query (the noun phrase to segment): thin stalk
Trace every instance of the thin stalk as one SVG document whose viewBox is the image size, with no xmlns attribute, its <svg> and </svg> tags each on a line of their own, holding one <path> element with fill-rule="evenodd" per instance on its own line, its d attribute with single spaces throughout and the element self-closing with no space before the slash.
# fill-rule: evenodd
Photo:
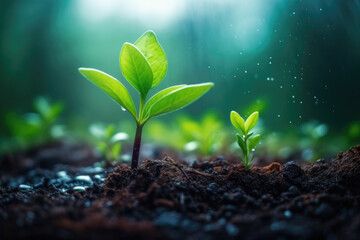
<svg viewBox="0 0 360 240">
<path fill-rule="evenodd" d="M 133 148 L 132 157 L 131 168 L 134 169 L 138 167 L 138 163 L 140 150 L 141 144 L 142 131 L 143 125 L 141 125 L 137 124 L 137 127 L 134 141 Z"/>
<path fill-rule="evenodd" d="M 132 157 L 131 168 L 134 169 L 138 167 L 139 156 L 140 152 L 141 144 L 142 132 L 143 124 L 140 122 L 142 122 L 144 106 L 145 105 L 146 95 L 141 95 L 140 98 L 139 114 L 138 118 L 136 132 L 133 147 Z"/>
</svg>

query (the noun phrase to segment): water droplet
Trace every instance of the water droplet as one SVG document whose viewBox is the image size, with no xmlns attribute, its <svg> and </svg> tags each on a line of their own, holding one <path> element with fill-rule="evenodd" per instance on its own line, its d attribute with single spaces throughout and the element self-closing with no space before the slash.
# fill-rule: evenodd
<svg viewBox="0 0 360 240">
<path fill-rule="evenodd" d="M 271 65 L 272 63 L 270 60 L 269 64 Z"/>
<path fill-rule="evenodd" d="M 121 107 L 122 111 L 124 111 L 125 113 L 126 109 L 122 106 Z"/>
<path fill-rule="evenodd" d="M 258 61 L 257 65 L 259 66 L 260 64 Z"/>
<path fill-rule="evenodd" d="M 293 16 L 294 15 L 297 13 L 293 12 Z"/>
<path fill-rule="evenodd" d="M 295 97 L 293 94 L 292 98 L 294 99 Z"/>
<path fill-rule="evenodd" d="M 209 69 L 212 67 L 209 65 L 208 68 Z"/>
<path fill-rule="evenodd" d="M 247 70 L 245 70 L 244 73 L 247 73 Z"/>
<path fill-rule="evenodd" d="M 283 87 L 281 84 L 280 88 L 282 89 Z"/>
<path fill-rule="evenodd" d="M 279 114 L 277 116 L 279 119 L 281 115 Z"/>
</svg>

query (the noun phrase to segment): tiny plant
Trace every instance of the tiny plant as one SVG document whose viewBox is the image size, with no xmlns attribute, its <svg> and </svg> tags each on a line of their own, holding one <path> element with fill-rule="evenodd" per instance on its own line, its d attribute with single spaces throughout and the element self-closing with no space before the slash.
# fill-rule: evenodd
<svg viewBox="0 0 360 240">
<path fill-rule="evenodd" d="M 118 162 L 120 153 L 122 149 L 122 144 L 121 142 L 128 139 L 128 134 L 123 132 L 117 132 L 115 126 L 112 124 L 105 126 L 101 124 L 92 124 L 89 129 L 90 133 L 95 137 L 97 150 L 100 152 L 105 159 L 106 163 L 114 163 Z"/>
<path fill-rule="evenodd" d="M 122 109 L 128 111 L 134 118 L 137 125 L 133 149 L 131 168 L 137 168 L 141 143 L 142 130 L 144 125 L 150 118 L 161 115 L 183 108 L 196 100 L 209 90 L 213 85 L 213 83 L 207 83 L 188 85 L 178 85 L 167 88 L 157 93 L 146 102 L 149 90 L 158 85 L 164 77 L 167 71 L 167 58 L 153 31 L 146 31 L 134 44 L 128 43 L 124 43 L 120 53 L 120 67 L 124 77 L 140 94 L 140 100 L 138 112 L 128 91 L 123 84 L 113 77 L 99 70 L 88 68 L 79 68 L 80 73 L 110 96 L 114 100 L 121 105 Z"/>
<path fill-rule="evenodd" d="M 252 161 L 254 157 L 254 149 L 259 142 L 261 137 L 260 134 L 254 135 L 250 130 L 254 128 L 258 120 L 259 115 L 258 111 L 253 113 L 245 120 L 236 112 L 231 110 L 230 118 L 232 125 L 239 130 L 240 130 L 241 134 L 237 134 L 237 142 L 242 152 L 242 156 L 240 156 L 240 159 L 243 163 L 246 168 L 250 168 Z"/>
<path fill-rule="evenodd" d="M 20 145 L 27 145 L 34 142 L 44 141 L 61 136 L 63 133 L 63 129 L 61 125 L 56 125 L 56 123 L 62 112 L 63 112 L 64 106 L 62 102 L 51 102 L 47 99 L 43 97 L 39 97 L 34 100 L 33 105 L 34 111 L 32 112 L 21 115 L 14 113 L 9 113 L 6 117 L 6 122 L 8 126 L 10 132 L 13 137 L 16 138 Z"/>
<path fill-rule="evenodd" d="M 224 129 L 223 121 L 219 118 L 217 114 L 213 112 L 207 112 L 198 119 L 194 119 L 193 117 L 186 115 L 181 115 L 176 118 L 175 121 L 170 124 L 166 123 L 167 122 L 155 121 L 151 122 L 147 132 L 147 135 L 152 139 L 162 143 L 166 146 L 169 146 L 178 150 L 200 154 L 203 156 L 210 156 L 216 152 L 224 150 L 225 146 L 227 146 L 227 129 Z M 166 130 L 170 128 L 172 132 Z"/>
</svg>

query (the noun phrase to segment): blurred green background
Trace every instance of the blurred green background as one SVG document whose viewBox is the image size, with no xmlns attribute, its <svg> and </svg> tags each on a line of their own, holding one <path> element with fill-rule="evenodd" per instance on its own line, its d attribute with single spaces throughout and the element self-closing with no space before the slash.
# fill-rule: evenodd
<svg viewBox="0 0 360 240">
<path fill-rule="evenodd" d="M 359 141 L 359 119 L 360 59 L 360 0 L 354 0 L 300 0 L 296 1 L 276 0 L 132 0 L 127 1 L 105 0 L 60 0 L 15 0 L 0 2 L 0 113 L 3 120 L 6 113 L 10 111 L 26 112 L 31 110 L 32 100 L 40 94 L 54 100 L 62 100 L 65 106 L 64 119 L 82 119 L 89 124 L 93 122 L 120 122 L 130 120 L 130 114 L 123 113 L 118 105 L 97 88 L 84 79 L 78 72 L 78 67 L 90 67 L 100 69 L 118 78 L 130 89 L 132 94 L 137 94 L 121 75 L 118 59 L 123 42 L 133 42 L 148 29 L 154 30 L 167 55 L 169 64 L 167 76 L 156 90 L 180 83 L 198 83 L 211 80 L 216 86 L 202 98 L 182 111 L 198 120 L 209 110 L 213 110 L 229 126 L 229 112 L 234 109 L 244 115 L 248 114 L 247 109 L 259 109 L 263 127 L 269 132 L 289 133 L 297 130 L 314 119 L 325 125 L 334 136 L 348 136 L 352 141 L 342 141 L 346 146 Z M 179 112 L 166 116 L 164 120 L 176 118 Z M 7 127 L 1 123 L 2 134 L 7 134 Z"/>
</svg>

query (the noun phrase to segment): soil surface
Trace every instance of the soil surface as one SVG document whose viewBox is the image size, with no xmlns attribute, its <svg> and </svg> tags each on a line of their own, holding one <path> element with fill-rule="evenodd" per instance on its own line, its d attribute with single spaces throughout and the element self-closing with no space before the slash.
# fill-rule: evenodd
<svg viewBox="0 0 360 240">
<path fill-rule="evenodd" d="M 58 142 L 21 153 L 4 156 L 0 163 L 0 239 L 34 239 L 38 238 L 63 239 L 259 239 L 359 239 L 360 231 L 360 145 L 352 148 L 329 161 L 320 160 L 315 163 L 300 166 L 293 162 L 289 162 L 283 165 L 275 162 L 265 167 L 254 167 L 249 170 L 222 157 L 190 165 L 166 157 L 161 160 L 144 160 L 138 169 L 132 170 L 126 165 L 105 168 L 98 164 L 99 158 L 87 145 L 63 143 Z"/>
</svg>

